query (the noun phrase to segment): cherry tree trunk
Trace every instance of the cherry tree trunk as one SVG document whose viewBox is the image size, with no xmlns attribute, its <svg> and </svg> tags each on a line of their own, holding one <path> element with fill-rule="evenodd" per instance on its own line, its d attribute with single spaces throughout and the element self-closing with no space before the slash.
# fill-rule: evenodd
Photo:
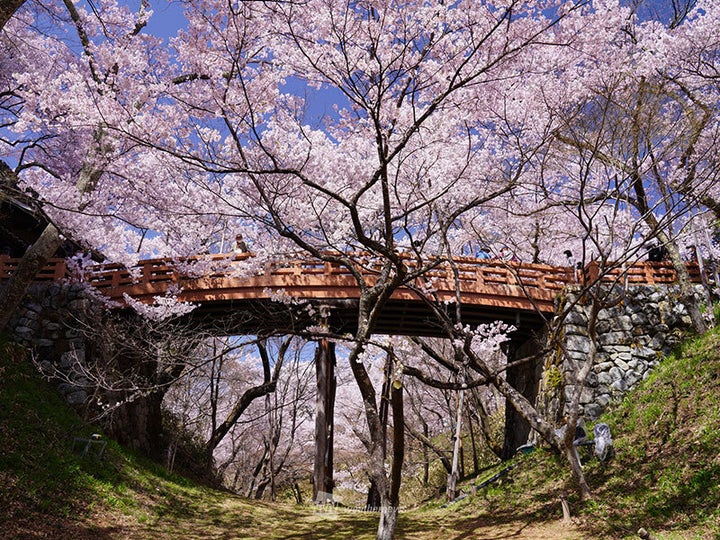
<svg viewBox="0 0 720 540">
<path fill-rule="evenodd" d="M 448 501 L 454 501 L 456 496 L 456 491 L 457 481 L 460 479 L 459 464 L 461 460 L 462 434 L 462 418 L 464 406 L 464 392 L 462 389 L 459 393 L 457 407 L 456 418 L 455 435 L 452 468 L 451 472 L 448 476 L 446 493 Z"/>
<path fill-rule="evenodd" d="M 381 502 L 380 513 L 380 518 L 376 540 L 393 540 L 394 536 L 394 532 L 397 526 L 398 516 L 399 512 L 397 506 L 392 505 L 389 500 L 385 499 Z"/>
<path fill-rule="evenodd" d="M 313 478 L 313 500 L 317 503 L 325 503 L 332 500 L 333 484 L 334 407 L 336 390 L 335 367 L 335 345 L 324 338 L 318 344 L 315 356 L 317 390 L 316 407 L 315 438 L 316 443 Z"/>
<path fill-rule="evenodd" d="M 399 493 L 405 449 L 404 434 L 404 417 L 403 390 L 401 382 L 396 380 L 391 385 L 393 424 L 393 433 L 392 462 L 390 476 L 389 492 L 381 492 L 380 517 L 376 540 L 392 540 L 397 526 L 399 511 Z"/>
<path fill-rule="evenodd" d="M 6 24 L 15 13 L 25 2 L 25 0 L 3 0 L 0 4 L 0 30 L 2 30 Z"/>
<path fill-rule="evenodd" d="M 381 395 L 380 408 L 379 412 L 382 432 L 382 446 L 383 458 L 386 458 L 387 444 L 387 431 L 389 412 L 389 405 L 391 398 L 390 390 L 391 380 L 391 374 L 393 367 L 393 358 L 392 354 L 387 354 L 384 370 L 385 377 L 381 391 Z M 381 505 L 381 498 L 380 493 L 375 482 L 371 480 L 366 501 L 366 509 L 378 509 Z"/>
<path fill-rule="evenodd" d="M 577 484 L 578 488 L 578 492 L 582 500 L 586 500 L 592 498 L 592 493 L 589 486 L 586 481 L 578 453 L 577 448 L 574 446 L 572 441 L 567 441 L 566 439 L 564 449 L 565 455 Z"/>
</svg>

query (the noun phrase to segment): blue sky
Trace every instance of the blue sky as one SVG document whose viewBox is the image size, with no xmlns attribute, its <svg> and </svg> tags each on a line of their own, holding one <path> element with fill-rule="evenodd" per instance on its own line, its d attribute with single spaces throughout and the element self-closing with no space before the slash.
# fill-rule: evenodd
<svg viewBox="0 0 720 540">
<path fill-rule="evenodd" d="M 149 34 L 160 36 L 166 38 L 173 36 L 179 28 L 184 28 L 186 24 L 183 13 L 183 8 L 181 0 L 155 0 L 152 4 L 153 15 L 148 23 L 147 30 Z M 139 0 L 129 0 L 128 4 L 136 9 L 140 4 Z"/>
</svg>

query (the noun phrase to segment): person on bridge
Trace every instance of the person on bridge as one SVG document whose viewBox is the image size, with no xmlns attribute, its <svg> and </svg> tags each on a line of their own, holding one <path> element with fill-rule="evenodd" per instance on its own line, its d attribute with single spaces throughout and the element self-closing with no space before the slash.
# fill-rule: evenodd
<svg viewBox="0 0 720 540">
<path fill-rule="evenodd" d="M 576 261 L 571 250 L 568 249 L 563 252 L 567 259 L 568 265 L 570 267 L 573 269 L 573 278 L 576 283 L 579 283 L 580 270 L 582 270 L 582 262 Z"/>
<path fill-rule="evenodd" d="M 248 253 L 248 248 L 243 238 L 242 234 L 237 234 L 232 248 L 235 253 Z"/>
<path fill-rule="evenodd" d="M 476 253 L 476 257 L 480 259 L 489 259 L 492 257 L 491 256 L 488 249 L 484 247 L 480 247 L 478 251 Z"/>
<path fill-rule="evenodd" d="M 508 261 L 519 262 L 518 257 L 512 252 L 508 246 L 502 246 L 499 253 L 501 260 Z"/>
</svg>

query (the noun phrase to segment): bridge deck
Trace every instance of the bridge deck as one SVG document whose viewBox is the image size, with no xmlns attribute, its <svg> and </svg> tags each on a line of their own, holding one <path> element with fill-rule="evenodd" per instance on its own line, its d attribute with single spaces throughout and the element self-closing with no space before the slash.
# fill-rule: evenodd
<svg viewBox="0 0 720 540">
<path fill-rule="evenodd" d="M 178 300 L 199 304 L 198 313 L 216 316 L 231 310 L 278 312 L 270 307 L 280 291 L 289 298 L 319 302 L 344 309 L 334 314 L 336 327 L 351 330 L 354 326 L 352 314 L 356 311 L 359 289 L 354 278 L 347 268 L 333 263 L 303 259 L 265 265 L 262 271 L 250 276 L 233 276 L 233 270 L 251 255 L 249 254 L 199 257 L 185 262 L 226 262 L 223 271 L 208 276 L 196 277 L 180 274 L 174 262 L 164 259 L 145 260 L 129 270 L 119 265 L 97 265 L 86 269 L 82 277 L 111 299 L 121 301 L 126 294 L 144 303 L 152 303 L 155 297 L 165 295 L 170 286 L 178 287 Z M 565 286 L 576 281 L 573 270 L 566 267 L 482 259 L 463 258 L 455 261 L 454 268 L 445 263 L 423 275 L 423 279 L 412 284 L 433 300 L 451 305 L 460 300 L 464 320 L 471 324 L 501 320 L 533 326 L 542 323 L 542 314 L 549 315 L 554 311 L 554 299 Z M 379 322 L 380 333 L 391 333 L 396 330 L 411 334 L 426 333 L 432 317 L 418 293 L 409 287 L 401 287 L 394 293 Z M 632 284 L 658 284 L 675 282 L 676 274 L 670 263 L 638 263 L 627 269 L 627 281 Z M 53 259 L 36 278 L 40 281 L 59 280 L 72 277 L 63 259 Z M 6 279 L 16 268 L 18 260 L 0 255 L 0 279 Z M 368 282 L 372 283 L 378 272 L 368 260 L 360 260 L 357 267 Z M 591 263 L 580 273 L 583 280 L 596 278 L 598 274 L 597 264 Z M 690 265 L 691 275 L 699 281 L 698 265 Z M 607 279 L 616 279 L 622 269 L 617 269 Z M 413 260 L 406 262 L 411 269 Z"/>
</svg>

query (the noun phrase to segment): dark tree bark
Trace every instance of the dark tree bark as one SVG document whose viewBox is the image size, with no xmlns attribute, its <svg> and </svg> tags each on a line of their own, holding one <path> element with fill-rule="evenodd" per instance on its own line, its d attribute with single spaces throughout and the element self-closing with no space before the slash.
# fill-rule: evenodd
<svg viewBox="0 0 720 540">
<path fill-rule="evenodd" d="M 391 398 L 393 418 L 393 443 L 392 462 L 390 474 L 390 481 L 389 498 L 381 500 L 380 515 L 380 521 L 377 538 L 383 540 L 393 539 L 393 533 L 396 527 L 399 511 L 399 492 L 401 481 L 405 447 L 404 432 L 403 389 L 400 380 L 394 380 L 391 385 Z"/>
<path fill-rule="evenodd" d="M 230 411 L 225 420 L 214 429 L 206 445 L 206 450 L 210 459 L 214 450 L 232 428 L 245 411 L 255 399 L 265 396 L 275 391 L 277 382 L 283 363 L 285 354 L 290 344 L 290 339 L 286 339 L 281 345 L 272 375 L 270 369 L 270 361 L 266 347 L 262 342 L 258 342 L 258 348 L 263 364 L 264 378 L 263 383 L 247 390 L 243 394 Z"/>
<path fill-rule="evenodd" d="M 387 431 L 389 411 L 389 404 L 391 397 L 390 385 L 391 383 L 390 377 L 393 364 L 393 358 L 392 354 L 388 354 L 386 358 L 386 363 L 384 367 L 384 380 L 381 392 L 381 397 L 379 413 L 381 422 L 383 446 L 382 450 L 383 454 L 383 459 L 385 459 L 387 452 Z M 371 479 L 366 501 L 366 509 L 375 509 L 380 508 L 381 502 L 381 497 L 379 491 L 375 482 Z"/>
<path fill-rule="evenodd" d="M 38 240 L 31 245 L 20 260 L 16 270 L 0 292 L 0 305 L 2 309 L 0 313 L 0 330 L 5 329 L 10 319 L 22 300 L 28 288 L 40 271 L 56 253 L 63 242 L 56 227 L 52 224 L 48 224 Z"/>
<path fill-rule="evenodd" d="M 506 372 L 507 384 L 515 389 L 532 404 L 536 402 L 540 378 L 541 364 L 539 359 L 531 359 L 526 362 L 510 366 Z M 530 432 L 530 424 L 521 413 L 517 411 L 510 400 L 506 399 L 505 414 L 505 431 L 502 452 L 500 456 L 501 460 L 507 460 L 513 457 L 518 447 L 522 446 L 527 442 Z M 522 346 L 508 358 L 508 363 L 532 346 L 531 342 Z"/>
<path fill-rule="evenodd" d="M 313 480 L 313 500 L 317 503 L 325 503 L 331 500 L 334 486 L 333 473 L 334 433 L 334 409 L 336 389 L 335 367 L 336 363 L 335 350 L 335 344 L 323 339 L 318 342 L 315 358 L 317 390 L 316 405 L 315 442 L 316 440 Z"/>
<path fill-rule="evenodd" d="M 479 469 L 479 461 L 477 449 L 477 445 L 475 437 L 475 431 L 473 427 L 473 420 L 472 416 L 468 410 L 467 415 L 467 421 L 468 429 L 470 437 L 472 453 L 473 469 L 473 474 L 477 474 Z"/>
<path fill-rule="evenodd" d="M 25 3 L 25 0 L 2 0 L 0 3 L 0 30 L 2 30 L 6 24 L 23 4 Z"/>
<path fill-rule="evenodd" d="M 422 444 L 423 462 L 423 485 L 427 486 L 429 482 L 429 453 L 427 445 Z M 425 421 L 421 419 L 422 424 L 423 428 L 423 435 L 425 439 L 429 439 L 429 426 Z"/>
<path fill-rule="evenodd" d="M 391 384 L 391 398 L 393 418 L 393 457 L 391 471 L 391 479 L 390 504 L 395 507 L 399 507 L 399 493 L 401 481 L 401 475 L 405 451 L 403 389 L 401 382 L 397 380 Z"/>
</svg>

